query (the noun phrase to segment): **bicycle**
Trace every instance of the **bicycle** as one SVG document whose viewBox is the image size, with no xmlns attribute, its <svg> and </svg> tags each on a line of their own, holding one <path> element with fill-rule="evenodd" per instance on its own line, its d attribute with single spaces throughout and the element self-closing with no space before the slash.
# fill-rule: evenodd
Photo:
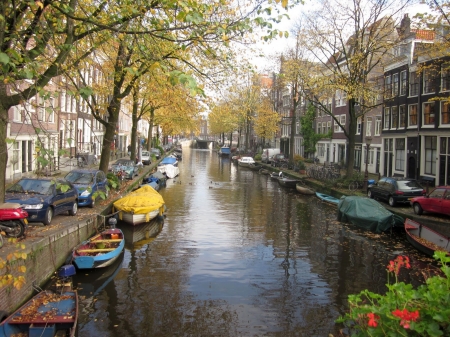
<svg viewBox="0 0 450 337">
<path fill-rule="evenodd" d="M 359 189 L 362 189 L 363 187 L 363 182 L 356 180 L 354 180 L 350 182 L 348 189 L 351 191 L 355 191 Z"/>
<path fill-rule="evenodd" d="M 77 163 L 78 167 L 83 168 L 85 165 L 86 167 L 86 162 L 84 157 L 80 156 L 78 156 L 77 161 Z"/>
</svg>

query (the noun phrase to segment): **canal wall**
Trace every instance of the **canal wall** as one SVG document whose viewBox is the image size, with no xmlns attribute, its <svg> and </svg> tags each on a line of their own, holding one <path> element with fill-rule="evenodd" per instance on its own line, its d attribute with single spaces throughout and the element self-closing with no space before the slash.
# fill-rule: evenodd
<svg viewBox="0 0 450 337">
<path fill-rule="evenodd" d="M 23 276 L 25 280 L 25 285 L 18 289 L 12 284 L 0 288 L 0 306 L 1 310 L 7 313 L 11 313 L 20 305 L 28 299 L 35 292 L 34 287 L 42 287 L 62 264 L 63 265 L 74 247 L 94 234 L 99 225 L 98 216 L 94 215 L 86 220 L 68 226 L 54 232 L 45 237 L 34 240 L 30 243 L 27 239 L 24 250 L 13 246 L 14 251 L 8 253 L 11 254 L 19 254 L 26 253 L 28 257 L 24 260 L 20 259 L 10 262 L 9 271 L 15 277 Z M 23 266 L 27 269 L 24 273 L 17 271 Z"/>
</svg>

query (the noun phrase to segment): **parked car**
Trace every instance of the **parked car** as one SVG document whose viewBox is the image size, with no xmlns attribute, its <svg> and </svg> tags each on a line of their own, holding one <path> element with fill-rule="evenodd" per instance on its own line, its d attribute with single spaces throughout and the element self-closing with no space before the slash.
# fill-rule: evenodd
<svg viewBox="0 0 450 337">
<path fill-rule="evenodd" d="M 150 165 L 151 163 L 151 155 L 149 151 L 145 150 L 143 150 L 141 154 L 141 160 L 144 165 Z"/>
<path fill-rule="evenodd" d="M 68 181 L 61 179 L 35 178 L 23 178 L 7 189 L 5 195 L 5 202 L 18 203 L 28 212 L 28 222 L 41 222 L 45 225 L 49 225 L 54 216 L 61 213 L 66 212 L 73 216 L 77 214 L 78 208 L 78 193 L 76 188 Z"/>
<path fill-rule="evenodd" d="M 390 206 L 395 206 L 396 203 L 409 203 L 412 198 L 425 195 L 426 192 L 417 180 L 407 178 L 399 177 L 383 177 L 377 182 L 373 184 L 368 187 L 368 198 L 378 198 L 384 200 L 388 202 Z"/>
<path fill-rule="evenodd" d="M 271 163 L 273 155 L 280 154 L 280 149 L 276 148 L 266 148 L 265 150 L 264 148 L 261 157 L 261 161 L 264 163 Z"/>
<path fill-rule="evenodd" d="M 159 149 L 155 148 L 151 148 L 151 154 L 152 156 L 153 154 L 158 161 L 161 157 L 161 151 Z"/>
<path fill-rule="evenodd" d="M 289 160 L 288 158 L 284 156 L 284 154 L 279 153 L 274 155 L 273 156 L 271 161 L 271 165 L 277 167 L 283 165 L 281 164 L 286 164 L 290 161 Z"/>
<path fill-rule="evenodd" d="M 119 172 L 123 172 L 125 180 L 126 179 L 133 179 L 135 175 L 136 177 L 138 174 L 138 167 L 134 160 L 127 159 L 118 159 L 116 162 L 111 165 L 110 170 L 112 172 L 117 175 L 118 175 Z"/>
<path fill-rule="evenodd" d="M 424 211 L 429 212 L 450 215 L 450 186 L 441 186 L 437 187 L 427 195 L 420 197 L 413 198 L 410 202 L 414 210 L 415 214 L 422 215 Z"/>
<path fill-rule="evenodd" d="M 103 192 L 107 198 L 109 190 L 107 186 L 107 179 L 105 174 L 103 171 L 96 169 L 74 169 L 68 173 L 65 177 L 66 180 L 73 184 L 76 188 L 78 192 L 78 206 L 88 206 L 92 208 L 96 205 L 95 204 L 96 198 L 100 197 L 98 191 Z"/>
</svg>

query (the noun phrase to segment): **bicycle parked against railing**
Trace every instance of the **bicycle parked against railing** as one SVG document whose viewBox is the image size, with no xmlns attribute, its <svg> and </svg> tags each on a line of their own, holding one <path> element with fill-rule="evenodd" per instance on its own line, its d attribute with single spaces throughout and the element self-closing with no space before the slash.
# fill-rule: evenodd
<svg viewBox="0 0 450 337">
<path fill-rule="evenodd" d="M 357 173 L 352 179 L 349 184 L 348 189 L 351 191 L 355 191 L 363 188 L 364 184 L 364 180 L 360 173 Z"/>
</svg>

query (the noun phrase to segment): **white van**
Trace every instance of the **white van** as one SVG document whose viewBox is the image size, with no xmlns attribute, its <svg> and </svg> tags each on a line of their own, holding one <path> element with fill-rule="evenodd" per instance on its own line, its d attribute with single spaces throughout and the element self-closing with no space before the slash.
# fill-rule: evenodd
<svg viewBox="0 0 450 337">
<path fill-rule="evenodd" d="M 263 150 L 261 159 L 263 163 L 270 163 L 271 161 L 273 156 L 280 153 L 280 149 L 276 148 L 267 148 Z"/>
</svg>

